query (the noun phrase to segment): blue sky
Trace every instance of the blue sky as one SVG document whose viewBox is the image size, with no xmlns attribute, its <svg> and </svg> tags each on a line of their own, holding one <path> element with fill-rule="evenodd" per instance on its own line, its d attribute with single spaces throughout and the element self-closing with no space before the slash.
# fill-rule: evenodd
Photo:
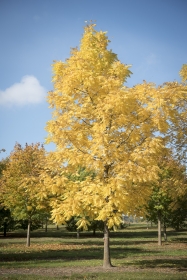
<svg viewBox="0 0 187 280">
<path fill-rule="evenodd" d="M 107 31 L 111 42 L 109 46 L 118 56 L 121 62 L 132 65 L 131 70 L 133 74 L 126 83 L 130 87 L 145 80 L 149 82 L 154 82 L 158 85 L 166 81 L 180 80 L 178 73 L 182 65 L 187 62 L 187 0 L 65 0 L 0 0 L 0 149 L 5 148 L 6 152 L 0 154 L 0 158 L 8 156 L 13 149 L 16 141 L 23 145 L 39 142 L 44 142 L 47 135 L 45 128 L 46 122 L 51 119 L 51 112 L 46 101 L 47 92 L 53 89 L 51 67 L 53 60 L 64 60 L 69 57 L 71 47 L 78 46 L 83 33 L 84 21 L 96 20 L 97 30 Z M 47 150 L 54 149 L 54 145 L 46 145 Z"/>
</svg>

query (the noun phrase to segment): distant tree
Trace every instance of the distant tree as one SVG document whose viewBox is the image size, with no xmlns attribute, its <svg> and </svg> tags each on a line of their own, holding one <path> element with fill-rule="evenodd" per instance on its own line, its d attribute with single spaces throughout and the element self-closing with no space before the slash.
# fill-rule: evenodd
<svg viewBox="0 0 187 280">
<path fill-rule="evenodd" d="M 1 196 L 0 201 L 0 231 L 4 231 L 3 232 L 5 238 L 6 236 L 7 231 L 12 230 L 13 230 L 14 226 L 14 221 L 12 217 L 9 209 L 6 209 L 3 205 L 3 201 Z M 3 170 L 5 170 L 9 160 L 10 159 L 6 158 L 0 161 L 0 191 L 2 187 L 2 176 Z M 3 151 L 5 151 L 3 148 L 0 152 Z M 1 194 L 1 190 L 0 192 Z"/>
<path fill-rule="evenodd" d="M 17 143 L 14 148 L 13 152 L 10 154 L 9 161 L 6 168 L 3 172 L 1 192 L 3 204 L 7 209 L 9 209 L 14 219 L 23 221 L 26 220 L 28 225 L 27 234 L 27 246 L 30 246 L 30 230 L 32 221 L 34 221 L 42 211 L 42 202 L 40 198 L 40 194 L 42 187 L 42 183 L 40 177 L 41 172 L 44 168 L 45 162 L 45 151 L 43 147 L 39 143 L 28 145 L 27 143 L 23 149 L 20 144 Z"/>
<path fill-rule="evenodd" d="M 9 160 L 9 158 L 4 158 L 6 159 L 2 159 L 0 162 L 0 179 L 1 177 L 4 169 L 5 171 L 6 167 L 6 166 Z"/>
<path fill-rule="evenodd" d="M 148 220 L 158 224 L 158 244 L 160 245 L 162 244 L 161 235 L 161 223 L 164 229 L 164 234 L 165 240 L 167 239 L 166 228 L 169 226 L 176 228 L 176 222 L 178 222 L 178 226 L 184 224 L 186 216 L 187 207 L 185 206 L 187 201 L 183 196 L 183 199 L 178 191 L 179 187 L 180 188 L 187 190 L 185 170 L 185 167 L 178 162 L 171 158 L 165 157 L 161 157 L 159 164 L 160 170 L 159 175 L 159 179 L 153 184 L 152 188 L 152 192 L 146 206 L 146 217 Z"/>
<path fill-rule="evenodd" d="M 6 236 L 8 231 L 11 231 L 15 229 L 15 222 L 12 216 L 11 217 L 11 213 L 10 210 L 5 208 L 6 207 L 0 206 L 0 231 L 2 231 L 5 238 Z"/>
<path fill-rule="evenodd" d="M 103 221 L 98 221 L 94 220 L 89 222 L 91 223 L 88 226 L 88 231 L 92 231 L 93 232 L 93 236 L 97 235 L 96 234 L 96 231 L 99 230 L 99 231 L 103 231 Z M 68 221 L 66 221 L 66 229 L 69 231 L 77 231 L 77 223 L 79 220 L 79 218 L 77 217 L 73 217 Z"/>
<path fill-rule="evenodd" d="M 157 224 L 158 224 L 158 245 L 162 245 L 161 230 L 161 224 L 163 224 L 164 230 L 164 235 L 166 240 L 167 238 L 166 233 L 166 229 L 169 224 L 169 223 L 171 216 L 170 205 L 172 200 L 171 199 L 165 191 L 161 188 L 157 186 L 154 186 L 153 189 L 152 193 L 148 202 L 146 206 L 147 213 L 146 217 L 148 221 L 151 221 Z"/>
<path fill-rule="evenodd" d="M 174 197 L 172 198 L 172 202 L 170 206 L 171 215 L 170 220 L 170 226 L 176 230 L 180 230 L 186 228 L 187 226 L 186 222 L 187 220 L 187 182 L 185 182 L 183 186 L 183 195 L 180 195 L 180 193 Z"/>
</svg>

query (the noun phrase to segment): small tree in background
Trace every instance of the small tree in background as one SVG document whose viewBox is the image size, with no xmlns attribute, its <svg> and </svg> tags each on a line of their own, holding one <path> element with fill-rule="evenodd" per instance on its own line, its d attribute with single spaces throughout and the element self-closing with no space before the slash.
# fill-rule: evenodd
<svg viewBox="0 0 187 280">
<path fill-rule="evenodd" d="M 169 226 L 176 227 L 178 221 L 178 227 L 185 223 L 184 222 L 186 217 L 186 196 L 181 197 L 179 190 L 179 188 L 183 190 L 183 195 L 185 190 L 187 191 L 186 179 L 185 170 L 185 166 L 182 165 L 177 161 L 170 157 L 161 157 L 159 163 L 160 170 L 159 175 L 157 182 L 154 182 L 152 188 L 152 192 L 148 201 L 146 205 L 146 216 L 148 220 L 158 224 L 158 245 L 162 245 L 161 232 L 161 224 L 163 225 L 164 231 L 164 236 L 165 240 L 167 239 L 166 228 Z"/>
<path fill-rule="evenodd" d="M 6 236 L 7 231 L 13 230 L 14 228 L 14 224 L 15 224 L 10 212 L 10 210 L 5 208 L 3 205 L 3 201 L 1 196 L 0 201 L 0 231 L 3 231 L 3 234 L 5 238 Z M 5 170 L 9 160 L 10 159 L 6 158 L 0 161 L 0 191 L 2 188 L 2 176 L 3 170 Z M 0 152 L 3 151 L 4 153 L 5 149 L 2 149 Z"/>
<path fill-rule="evenodd" d="M 2 197 L 3 205 L 9 209 L 11 213 L 15 220 L 27 220 L 27 246 L 30 246 L 30 231 L 32 220 L 37 219 L 42 207 L 42 203 L 38 195 L 41 191 L 42 187 L 42 184 L 40 180 L 40 176 L 41 172 L 44 168 L 45 162 L 45 151 L 43 147 L 39 143 L 35 144 L 27 145 L 27 143 L 23 149 L 19 143 L 17 143 L 14 148 L 13 152 L 10 154 L 9 161 L 6 167 L 6 170 L 3 171 L 1 193 Z"/>
<path fill-rule="evenodd" d="M 146 206 L 146 210 L 147 214 L 146 217 L 148 221 L 151 221 L 157 224 L 158 224 L 158 245 L 162 245 L 161 230 L 161 224 L 163 224 L 164 230 L 164 234 L 165 240 L 167 239 L 166 230 L 167 226 L 170 224 L 171 214 L 170 208 L 169 208 L 171 204 L 171 199 L 166 192 L 159 187 L 154 185 L 152 193 L 148 202 Z"/>
</svg>

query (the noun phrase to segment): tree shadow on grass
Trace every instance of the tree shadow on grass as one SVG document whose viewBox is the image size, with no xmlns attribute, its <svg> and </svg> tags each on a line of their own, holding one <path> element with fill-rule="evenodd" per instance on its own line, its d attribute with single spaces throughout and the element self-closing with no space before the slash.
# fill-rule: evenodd
<svg viewBox="0 0 187 280">
<path fill-rule="evenodd" d="M 32 235 L 31 238 L 31 247 L 33 243 L 34 244 L 39 244 L 37 243 L 46 244 L 53 243 L 60 244 L 77 245 L 81 245 L 90 246 L 88 245 L 103 246 L 104 241 L 103 236 L 97 237 L 99 236 L 95 237 L 87 236 L 89 237 L 81 236 L 79 237 L 81 238 L 76 238 L 75 236 L 67 238 L 61 237 L 56 238 L 50 237 L 36 237 Z M 140 239 L 132 238 L 125 238 L 127 237 L 119 238 L 111 236 L 110 239 L 110 244 L 114 246 L 119 246 L 142 245 L 151 243 L 155 243 L 157 242 L 157 238 L 153 239 L 148 240 L 150 239 L 143 238 L 139 240 Z M 26 242 L 26 237 L 22 238 L 15 236 L 17 237 L 9 237 L 5 238 L 1 244 L 0 242 L 0 246 L 9 246 L 6 244 L 25 244 Z M 40 239 L 45 238 L 42 240 Z"/>
<path fill-rule="evenodd" d="M 177 238 L 172 238 L 172 242 L 178 242 L 187 243 L 187 236 L 186 238 L 178 236 Z"/>
<path fill-rule="evenodd" d="M 90 247 L 91 248 L 83 248 L 67 250 L 66 249 L 62 250 L 47 250 L 41 251 L 12 253 L 7 254 L 3 253 L 0 254 L 0 263 L 3 262 L 8 262 L 15 261 L 17 262 L 39 260 L 51 260 L 51 259 L 67 261 L 84 260 L 98 259 L 99 260 L 103 258 L 103 247 L 98 247 L 94 248 Z M 111 251 L 112 258 L 119 259 L 124 259 L 124 258 L 136 256 L 144 254 L 155 254 L 158 252 L 154 251 L 146 251 L 146 250 L 134 247 L 135 248 L 127 248 L 115 247 L 117 248 L 112 248 Z"/>
<path fill-rule="evenodd" d="M 70 261 L 77 260 L 77 259 L 81 260 L 88 259 L 94 259 L 98 258 L 102 255 L 100 250 L 92 249 L 94 250 L 80 250 L 75 249 L 71 250 L 46 250 L 42 252 L 31 252 L 27 253 L 23 252 L 6 254 L 0 254 L 0 263 L 3 262 L 9 262 L 13 261 L 20 262 L 25 261 L 50 260 L 57 260 Z"/>
<path fill-rule="evenodd" d="M 31 231 L 31 237 L 36 238 L 41 238 L 45 237 L 52 238 L 65 238 L 63 239 L 70 238 L 76 238 L 77 236 L 77 232 L 72 232 L 50 229 L 51 230 L 47 232 L 39 230 L 35 231 Z M 110 233 L 111 238 L 143 238 L 151 238 L 157 236 L 157 231 L 146 231 L 142 232 L 130 231 L 130 232 L 123 230 L 125 231 L 120 231 L 116 232 L 112 231 Z M 5 238 L 1 233 L 0 235 L 0 239 L 20 238 L 25 238 L 27 234 L 27 233 L 26 229 L 25 231 L 15 232 L 7 232 L 7 236 Z M 100 232 L 96 232 L 96 236 L 95 234 L 94 236 L 92 232 L 79 232 L 80 238 L 91 238 L 95 239 L 102 238 L 104 234 L 101 230 Z"/>
<path fill-rule="evenodd" d="M 143 268 L 174 268 L 180 271 L 187 271 L 187 258 L 182 258 L 174 257 L 173 259 L 169 258 L 150 259 L 138 260 L 133 260 L 133 264 L 137 265 Z"/>
<path fill-rule="evenodd" d="M 156 238 L 158 234 L 157 229 L 145 230 L 146 229 L 138 231 L 130 230 L 124 230 L 115 232 L 113 231 L 110 232 L 110 237 L 113 238 L 120 238 L 131 239 L 145 238 L 147 239 L 152 238 Z M 31 231 L 31 237 L 36 238 L 41 238 L 45 237 L 52 238 L 65 238 L 63 239 L 76 238 L 77 236 L 77 232 L 69 232 L 64 230 L 50 229 L 50 230 L 46 232 L 42 229 L 34 231 Z M 3 237 L 3 236 L 0 232 L 0 239 L 11 238 L 25 238 L 27 234 L 26 229 L 25 231 L 13 232 L 9 232 L 7 233 L 7 237 Z M 91 238 L 95 239 L 104 237 L 103 236 L 103 232 L 101 231 L 97 231 L 95 237 L 91 231 L 89 232 L 80 232 L 80 238 Z M 173 238 L 177 238 L 181 236 L 181 238 L 185 239 L 187 242 L 187 237 L 185 238 L 187 231 L 175 231 L 171 230 L 167 232 L 168 236 L 172 236 Z"/>
</svg>

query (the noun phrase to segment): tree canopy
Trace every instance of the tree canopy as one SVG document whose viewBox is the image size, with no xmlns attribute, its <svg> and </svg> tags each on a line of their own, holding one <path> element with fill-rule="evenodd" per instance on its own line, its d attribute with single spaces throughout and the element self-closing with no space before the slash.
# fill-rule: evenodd
<svg viewBox="0 0 187 280">
<path fill-rule="evenodd" d="M 29 225 L 33 218 L 37 216 L 43 209 L 43 204 L 38 195 L 40 192 L 42 187 L 42 183 L 40 177 L 41 172 L 44 168 L 45 160 L 45 150 L 39 143 L 30 145 L 26 144 L 24 148 L 18 143 L 15 146 L 13 151 L 10 155 L 9 160 L 3 173 L 2 179 L 1 192 L 3 204 L 7 209 L 9 209 L 13 217 L 17 220 L 28 220 Z M 30 244 L 30 237 L 28 241 L 28 247 Z"/>
<path fill-rule="evenodd" d="M 159 168 L 157 162 L 160 155 L 171 138 L 165 138 L 167 134 L 171 136 L 172 126 L 176 128 L 182 113 L 177 107 L 180 101 L 181 109 L 186 96 L 186 87 L 177 83 L 168 83 L 158 87 L 152 83 L 143 82 L 131 88 L 125 86 L 125 82 L 131 76 L 130 66 L 120 62 L 116 54 L 108 49 L 109 40 L 105 32 L 96 31 L 94 23 L 85 27 L 79 48 L 73 48 L 69 57 L 65 62 L 55 61 L 53 65 L 53 76 L 54 90 L 48 93 L 48 101 L 53 111 L 52 120 L 48 121 L 46 128 L 48 132 L 47 142 L 54 142 L 58 149 L 48 157 L 50 174 L 44 176 L 47 188 L 58 195 L 52 204 L 53 208 L 52 217 L 58 223 L 62 223 L 74 216 L 79 216 L 79 227 L 87 228 L 89 221 L 87 217 L 103 221 L 108 229 L 121 223 L 121 214 L 134 211 L 145 199 L 149 193 L 148 182 L 156 180 Z M 93 179 L 89 175 L 83 182 L 77 181 L 68 181 L 66 174 L 77 170 L 79 166 L 85 166 L 89 170 L 94 170 L 96 175 Z"/>
</svg>

